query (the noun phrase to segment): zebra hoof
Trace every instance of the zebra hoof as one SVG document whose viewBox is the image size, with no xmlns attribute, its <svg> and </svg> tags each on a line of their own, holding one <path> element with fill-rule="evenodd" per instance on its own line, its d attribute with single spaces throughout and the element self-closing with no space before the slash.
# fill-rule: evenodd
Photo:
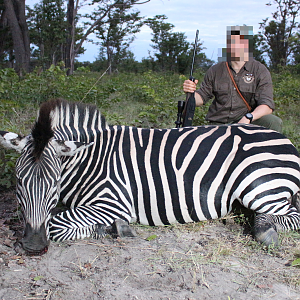
<svg viewBox="0 0 300 300">
<path fill-rule="evenodd" d="M 120 219 L 116 219 L 109 229 L 111 235 L 115 237 L 136 237 L 137 235 L 135 231 L 130 227 L 128 223 Z"/>
<path fill-rule="evenodd" d="M 255 232 L 254 233 L 255 239 L 260 243 L 266 246 L 279 246 L 278 235 L 275 229 L 274 228 L 270 228 L 265 231 Z"/>
<path fill-rule="evenodd" d="M 272 215 L 262 214 L 258 214 L 255 218 L 255 222 L 253 232 L 256 240 L 266 246 L 277 246 L 279 245 L 278 236 L 275 223 L 273 218 Z"/>
</svg>

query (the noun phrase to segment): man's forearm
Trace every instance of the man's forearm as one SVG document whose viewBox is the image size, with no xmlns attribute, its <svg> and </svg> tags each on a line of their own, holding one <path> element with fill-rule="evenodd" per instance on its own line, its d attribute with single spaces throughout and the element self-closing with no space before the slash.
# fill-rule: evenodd
<svg viewBox="0 0 300 300">
<path fill-rule="evenodd" d="M 198 106 L 202 106 L 203 104 L 203 100 L 200 94 L 196 92 L 195 93 L 195 105 Z"/>
<path fill-rule="evenodd" d="M 253 121 L 254 121 L 261 118 L 261 117 L 272 113 L 274 111 L 267 105 L 260 105 L 256 107 L 252 113 L 253 117 Z"/>
</svg>

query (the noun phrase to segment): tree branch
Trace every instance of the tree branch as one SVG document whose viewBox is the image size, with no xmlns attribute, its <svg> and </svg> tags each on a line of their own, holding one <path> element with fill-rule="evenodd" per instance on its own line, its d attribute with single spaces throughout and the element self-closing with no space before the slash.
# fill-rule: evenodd
<svg viewBox="0 0 300 300">
<path fill-rule="evenodd" d="M 108 14 L 113 8 L 120 6 L 132 6 L 136 4 L 141 4 L 149 2 L 151 0 L 148 0 L 142 3 L 133 3 L 132 5 L 130 0 L 129 0 L 125 2 L 121 4 L 120 4 L 116 2 L 108 6 L 101 17 L 94 22 L 87 30 L 77 45 L 75 50 L 74 51 L 76 55 L 79 51 L 82 45 L 86 40 L 88 36 L 92 33 L 96 26 L 100 24 L 102 21 Z"/>
</svg>

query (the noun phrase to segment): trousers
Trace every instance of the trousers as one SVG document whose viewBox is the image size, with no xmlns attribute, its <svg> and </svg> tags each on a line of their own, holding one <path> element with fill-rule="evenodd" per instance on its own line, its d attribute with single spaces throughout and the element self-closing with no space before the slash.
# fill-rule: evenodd
<svg viewBox="0 0 300 300">
<path fill-rule="evenodd" d="M 271 114 L 263 116 L 259 119 L 256 120 L 251 123 L 252 124 L 265 127 L 281 133 L 282 133 L 282 119 L 272 114 Z M 220 125 L 224 123 L 222 123 L 214 122 L 210 122 L 210 124 L 215 125 Z M 233 124 L 238 123 L 238 121 L 237 121 L 230 123 Z"/>
<path fill-rule="evenodd" d="M 253 124 L 265 127 L 276 131 L 282 133 L 282 119 L 272 114 L 271 114 L 261 117 L 261 118 L 254 121 L 251 123 Z"/>
</svg>

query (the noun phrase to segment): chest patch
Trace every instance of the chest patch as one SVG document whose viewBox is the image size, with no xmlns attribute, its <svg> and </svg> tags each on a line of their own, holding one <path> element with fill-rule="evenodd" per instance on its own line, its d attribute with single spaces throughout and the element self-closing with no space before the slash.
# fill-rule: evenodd
<svg viewBox="0 0 300 300">
<path fill-rule="evenodd" d="M 253 74 L 250 74 L 248 73 L 244 75 L 243 78 L 244 82 L 247 83 L 252 83 L 254 81 L 254 77 Z"/>
</svg>

